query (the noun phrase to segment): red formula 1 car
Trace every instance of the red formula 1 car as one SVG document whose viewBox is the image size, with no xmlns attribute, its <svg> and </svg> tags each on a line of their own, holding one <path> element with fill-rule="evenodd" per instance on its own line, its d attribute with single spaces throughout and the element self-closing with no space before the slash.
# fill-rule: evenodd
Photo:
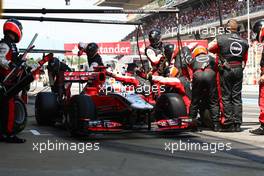
<svg viewBox="0 0 264 176">
<path fill-rule="evenodd" d="M 183 91 L 183 87 L 177 78 L 168 78 L 156 77 L 152 79 L 155 85 L 147 86 L 145 84 L 141 85 L 139 81 L 134 77 L 121 76 L 110 73 L 106 71 L 106 67 L 98 67 L 92 72 L 64 72 L 65 90 L 62 98 L 55 93 L 51 92 L 41 92 L 37 95 L 35 104 L 36 116 L 36 120 L 39 125 L 51 125 L 57 122 L 64 124 L 69 129 L 72 134 L 89 134 L 95 132 L 114 132 L 137 131 L 170 131 L 187 130 L 195 128 L 192 121 L 187 114 L 186 102 L 181 93 L 174 93 L 178 91 Z M 71 83 L 80 83 L 85 85 L 80 94 L 71 96 Z M 108 83 L 107 77 L 115 80 L 115 85 Z M 117 83 L 121 86 L 116 87 Z"/>
</svg>

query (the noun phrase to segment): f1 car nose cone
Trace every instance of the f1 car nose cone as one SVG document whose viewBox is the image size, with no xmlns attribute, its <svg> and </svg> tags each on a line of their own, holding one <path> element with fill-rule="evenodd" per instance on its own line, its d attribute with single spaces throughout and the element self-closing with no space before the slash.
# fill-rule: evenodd
<svg viewBox="0 0 264 176">
<path fill-rule="evenodd" d="M 129 102 L 131 102 L 131 107 L 134 109 L 146 110 L 150 110 L 153 109 L 153 106 L 148 103 L 142 98 L 139 95 L 135 94 L 128 94 L 126 97 Z"/>
<path fill-rule="evenodd" d="M 145 104 L 141 103 L 143 104 L 136 103 L 134 103 L 130 106 L 135 109 L 149 110 L 153 109 L 153 106 L 147 103 L 143 103 Z"/>
</svg>

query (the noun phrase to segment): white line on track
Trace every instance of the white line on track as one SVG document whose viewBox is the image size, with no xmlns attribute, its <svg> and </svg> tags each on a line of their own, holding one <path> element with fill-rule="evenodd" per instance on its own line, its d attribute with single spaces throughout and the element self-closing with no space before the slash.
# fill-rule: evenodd
<svg viewBox="0 0 264 176">
<path fill-rule="evenodd" d="M 256 113 L 244 112 L 243 115 L 251 115 L 258 116 L 259 114 L 260 113 Z"/>
<path fill-rule="evenodd" d="M 30 130 L 30 132 L 34 135 L 40 135 L 40 133 L 36 130 Z"/>
</svg>

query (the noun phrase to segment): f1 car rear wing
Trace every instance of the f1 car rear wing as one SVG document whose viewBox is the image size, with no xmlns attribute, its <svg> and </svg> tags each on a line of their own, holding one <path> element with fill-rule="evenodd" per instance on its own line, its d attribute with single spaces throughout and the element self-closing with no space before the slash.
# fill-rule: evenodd
<svg viewBox="0 0 264 176">
<path fill-rule="evenodd" d="M 64 75 L 64 80 L 65 82 L 76 83 L 86 83 L 88 82 L 94 84 L 101 84 L 105 82 L 106 76 L 104 72 L 87 72 L 79 71 L 75 71 L 73 72 L 65 72 Z"/>
</svg>

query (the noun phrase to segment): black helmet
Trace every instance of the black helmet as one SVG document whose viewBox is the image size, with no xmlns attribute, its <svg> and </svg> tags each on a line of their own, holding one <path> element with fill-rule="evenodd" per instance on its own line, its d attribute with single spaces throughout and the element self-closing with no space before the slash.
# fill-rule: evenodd
<svg viewBox="0 0 264 176">
<path fill-rule="evenodd" d="M 95 56 L 95 55 L 98 51 L 99 48 L 97 44 L 95 43 L 89 43 L 87 46 L 85 51 L 88 57 L 92 57 L 91 58 Z"/>
<path fill-rule="evenodd" d="M 23 28 L 21 23 L 17 20 L 13 18 L 11 19 L 9 19 L 4 23 L 3 30 L 4 35 L 8 35 L 6 34 L 10 33 L 14 34 L 15 38 L 14 42 L 17 43 L 21 40 L 22 36 L 22 32 Z"/>
<path fill-rule="evenodd" d="M 157 29 L 154 29 L 150 31 L 149 34 L 149 41 L 151 45 L 155 47 L 159 46 L 159 45 L 161 42 L 161 31 Z"/>
<path fill-rule="evenodd" d="M 60 66 L 60 62 L 58 58 L 54 57 L 53 59 L 48 62 L 48 64 L 47 69 L 53 73 L 57 74 L 58 73 L 59 73 Z"/>
<path fill-rule="evenodd" d="M 165 58 L 169 61 L 167 62 L 171 62 L 172 57 L 174 52 L 175 47 L 174 44 L 168 44 L 164 46 L 164 52 Z"/>
<path fill-rule="evenodd" d="M 255 32 L 256 38 L 259 42 L 262 42 L 264 38 L 264 19 L 258 21 L 254 24 L 253 29 L 254 34 Z"/>
</svg>

